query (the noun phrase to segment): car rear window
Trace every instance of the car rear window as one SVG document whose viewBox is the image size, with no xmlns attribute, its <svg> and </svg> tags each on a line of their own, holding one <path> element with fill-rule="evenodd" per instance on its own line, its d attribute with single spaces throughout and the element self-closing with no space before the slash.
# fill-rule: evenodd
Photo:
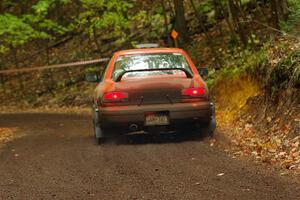
<svg viewBox="0 0 300 200">
<path fill-rule="evenodd" d="M 166 53 L 162 54 L 147 54 L 129 55 L 121 56 L 117 59 L 112 76 L 113 79 L 117 79 L 119 75 L 126 71 L 129 71 L 123 77 L 136 77 L 147 76 L 160 75 L 171 74 L 169 75 L 178 74 L 184 74 L 184 72 L 177 70 L 171 70 L 177 68 L 182 68 L 186 70 L 191 73 L 191 70 L 185 58 L 182 54 L 178 53 Z M 158 69 L 157 71 L 129 72 L 135 70 L 143 70 L 145 69 Z M 170 69 L 166 71 L 159 71 L 159 69 Z"/>
</svg>

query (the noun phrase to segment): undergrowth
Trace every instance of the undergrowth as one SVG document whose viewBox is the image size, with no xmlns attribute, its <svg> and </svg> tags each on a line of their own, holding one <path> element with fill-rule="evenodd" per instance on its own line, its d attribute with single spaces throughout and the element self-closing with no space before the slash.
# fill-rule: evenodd
<svg viewBox="0 0 300 200">
<path fill-rule="evenodd" d="M 212 92 L 215 101 L 217 105 L 217 109 L 219 117 L 219 122 L 224 123 L 229 123 L 238 118 L 241 111 L 247 109 L 249 99 L 258 96 L 266 97 L 270 102 L 263 102 L 267 105 L 268 104 L 276 106 L 276 102 L 284 101 L 282 105 L 286 102 L 296 102 L 300 84 L 300 52 L 298 49 L 294 50 L 290 50 L 288 45 L 277 43 L 275 44 L 267 43 L 264 47 L 257 51 L 252 51 L 248 50 L 240 51 L 236 50 L 234 54 L 230 54 L 224 55 L 225 66 L 220 70 L 211 72 L 206 80 Z M 278 52 L 284 52 L 284 54 L 277 55 Z"/>
<path fill-rule="evenodd" d="M 217 71 L 214 71 L 210 73 L 207 80 L 206 80 L 209 87 L 213 87 L 214 85 L 220 81 L 233 79 L 234 77 L 246 75 L 254 76 L 258 75 L 265 74 L 264 70 L 266 65 L 268 61 L 266 51 L 263 47 L 261 50 L 257 51 L 245 50 L 241 51 L 237 49 L 234 54 L 226 55 L 224 56 L 225 66 L 221 69 Z"/>
<path fill-rule="evenodd" d="M 290 0 L 288 1 L 289 5 L 289 13 L 290 11 L 287 21 L 281 21 L 281 23 L 280 25 L 284 31 L 290 32 L 294 32 L 299 33 L 300 31 L 299 27 L 300 23 L 300 5 L 299 0 Z"/>
<path fill-rule="evenodd" d="M 276 93 L 281 90 L 284 90 L 288 88 L 299 88 L 300 84 L 300 50 L 295 50 L 289 54 L 287 58 L 283 60 L 274 68 L 270 74 L 269 81 L 269 85 L 271 86 L 271 90 L 272 94 Z"/>
</svg>

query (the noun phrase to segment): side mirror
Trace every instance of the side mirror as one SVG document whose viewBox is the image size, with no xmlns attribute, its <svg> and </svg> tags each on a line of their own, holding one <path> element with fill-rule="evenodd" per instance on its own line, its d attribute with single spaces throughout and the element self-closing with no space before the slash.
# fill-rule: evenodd
<svg viewBox="0 0 300 200">
<path fill-rule="evenodd" d="M 206 68 L 201 67 L 199 68 L 198 69 L 199 73 L 201 77 L 206 78 L 208 75 L 208 69 Z"/>
<path fill-rule="evenodd" d="M 96 73 L 90 72 L 85 75 L 85 80 L 88 82 L 100 82 L 101 78 L 100 80 L 100 75 L 99 75 Z"/>
</svg>

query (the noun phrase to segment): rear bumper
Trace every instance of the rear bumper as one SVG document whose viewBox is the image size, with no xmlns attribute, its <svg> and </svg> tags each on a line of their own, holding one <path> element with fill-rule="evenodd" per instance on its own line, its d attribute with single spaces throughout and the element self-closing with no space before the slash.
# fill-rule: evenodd
<svg viewBox="0 0 300 200">
<path fill-rule="evenodd" d="M 99 117 L 102 128 L 103 127 L 113 128 L 122 127 L 128 128 L 130 125 L 135 124 L 141 127 L 145 127 L 145 113 L 150 112 L 168 112 L 169 116 L 170 125 L 176 125 L 184 123 L 193 122 L 197 121 L 200 122 L 207 123 L 210 121 L 212 112 L 210 102 L 207 101 L 203 102 L 182 103 L 170 104 L 159 104 L 155 105 L 129 106 L 103 107 L 99 107 Z"/>
</svg>

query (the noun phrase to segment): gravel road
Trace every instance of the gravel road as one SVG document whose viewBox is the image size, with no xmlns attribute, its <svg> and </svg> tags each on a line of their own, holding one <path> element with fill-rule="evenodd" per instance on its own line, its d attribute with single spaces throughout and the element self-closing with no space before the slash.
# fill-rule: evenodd
<svg viewBox="0 0 300 200">
<path fill-rule="evenodd" d="M 268 199 L 300 199 L 300 184 L 294 179 L 288 177 L 280 176 L 264 167 L 243 159 L 233 159 L 221 150 L 215 147 L 211 147 L 207 142 L 184 133 L 180 133 L 169 135 L 139 135 L 119 138 L 109 142 L 103 146 L 96 146 L 93 140 L 90 117 L 86 115 L 60 114 L 0 114 L 0 127 L 14 127 L 18 128 L 17 134 L 18 138 L 0 147 L 0 199 L 6 200 L 11 199 L 29 200 L 50 199 L 86 199 L 109 200 L 190 200 L 219 199 L 232 200 L 257 199 L 261 200 Z"/>
</svg>

